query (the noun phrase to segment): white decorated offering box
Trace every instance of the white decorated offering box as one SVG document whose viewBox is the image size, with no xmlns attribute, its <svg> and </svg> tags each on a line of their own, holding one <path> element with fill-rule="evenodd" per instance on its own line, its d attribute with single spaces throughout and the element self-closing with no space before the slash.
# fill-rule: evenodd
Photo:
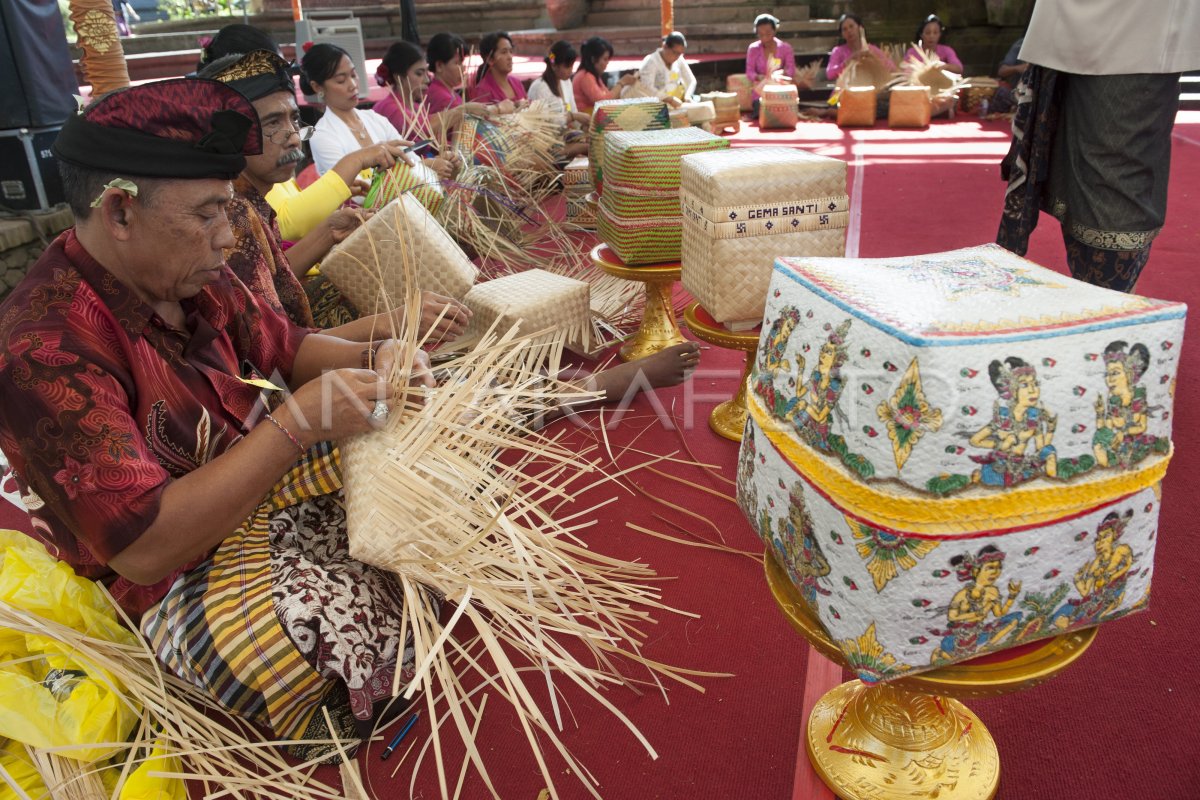
<svg viewBox="0 0 1200 800">
<path fill-rule="evenodd" d="M 659 131 L 615 132 L 606 136 L 605 173 L 606 187 L 599 200 L 598 229 L 601 239 L 611 247 L 626 265 L 639 265 L 678 261 L 680 257 L 681 226 L 680 189 L 681 158 L 688 154 L 729 148 L 728 140 L 695 127 Z"/>
<path fill-rule="evenodd" d="M 682 213 L 681 272 L 683 285 L 717 321 L 736 327 L 751 327 L 761 321 L 776 256 L 844 256 L 849 199 L 846 193 L 846 162 L 786 147 L 751 147 L 685 155 L 681 160 L 680 195 Z"/>
<path fill-rule="evenodd" d="M 1158 517 L 1158 488 L 1170 457 L 1173 392 L 1186 310 L 1183 306 L 1084 285 L 991 245 L 938 254 L 888 259 L 779 259 L 772 279 L 748 402 L 749 414 L 739 465 L 738 498 L 745 513 L 862 679 L 876 681 L 918 672 L 1115 618 L 1146 607 Z"/>
</svg>

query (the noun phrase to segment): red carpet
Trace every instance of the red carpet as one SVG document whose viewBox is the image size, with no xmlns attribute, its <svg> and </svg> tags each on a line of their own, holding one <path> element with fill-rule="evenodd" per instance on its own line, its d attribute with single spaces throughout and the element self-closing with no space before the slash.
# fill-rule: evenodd
<svg viewBox="0 0 1200 800">
<path fill-rule="evenodd" d="M 762 551 L 735 505 L 729 500 L 642 470 L 633 482 L 697 517 L 611 485 L 577 498 L 579 508 L 617 494 L 619 501 L 604 508 L 588 540 L 596 551 L 644 560 L 671 579 L 662 585 L 666 603 L 701 616 L 695 620 L 660 613 L 648 632 L 645 655 L 689 668 L 734 673 L 733 677 L 701 679 L 705 693 L 669 686 L 669 705 L 657 694 L 612 690 L 607 696 L 640 728 L 660 754 L 652 761 L 623 726 L 594 702 L 568 690 L 564 742 L 598 779 L 603 797 L 633 800 L 668 798 L 773 800 L 825 798 L 797 751 L 809 658 L 806 645 L 784 621 L 766 588 L 759 559 L 668 543 L 627 529 L 626 520 L 665 532 L 687 531 L 755 553 Z M 1166 478 L 1153 603 L 1149 611 L 1105 626 L 1090 651 L 1065 674 L 1040 687 L 1011 696 L 969 702 L 995 736 L 1003 761 L 1000 800 L 1192 800 L 1200 787 L 1200 690 L 1195 683 L 1199 650 L 1187 631 L 1200 617 L 1196 586 L 1200 572 L 1200 550 L 1185 540 L 1200 512 L 1193 486 L 1199 479 L 1200 345 L 1185 343 L 1176 399 L 1175 460 Z M 847 159 L 861 212 L 856 247 L 862 257 L 941 251 L 993 240 L 1003 189 L 995 165 L 1007 146 L 1007 124 L 960 119 L 915 132 L 841 131 L 829 123 L 803 125 L 794 132 L 764 133 L 745 127 L 737 143 L 784 143 Z M 681 444 L 685 439 L 697 461 L 717 466 L 712 472 L 674 462 L 659 469 L 730 496 L 737 445 L 714 436 L 705 424 L 710 407 L 733 392 L 741 359 L 728 351 L 705 349 L 701 371 L 690 385 L 658 393 L 657 403 L 683 430 L 664 430 L 649 399 L 641 397 L 609 435 L 615 453 L 624 446 L 691 459 Z M 1192 177 L 1200 173 L 1200 114 L 1183 112 L 1176 132 L 1169 218 L 1138 289 L 1146 295 L 1200 303 L 1193 260 L 1200 247 L 1196 218 L 1200 205 Z M 512 712 L 490 701 L 479 739 L 500 798 L 533 800 L 544 785 Z M 388 762 L 380 762 L 376 743 L 359 760 L 377 798 L 407 797 L 414 751 L 394 778 L 389 777 L 407 744 Z M 1047 218 L 1036 234 L 1029 257 L 1057 269 L 1064 269 L 1057 223 Z M 583 788 L 550 755 L 556 785 L 564 798 L 586 798 Z M 430 755 L 416 776 L 414 797 L 438 797 Z M 472 770 L 461 796 L 472 800 L 489 796 Z M 449 748 L 451 790 L 458 770 L 460 749 Z M 424 717 L 410 736 L 420 745 L 430 728 Z M 593 437 L 584 430 L 569 434 L 583 444 Z M 322 769 L 323 779 L 337 784 L 334 772 Z M 635 463 L 637 454 L 626 453 L 619 463 Z M 529 684 L 544 698 L 540 679 Z"/>
</svg>

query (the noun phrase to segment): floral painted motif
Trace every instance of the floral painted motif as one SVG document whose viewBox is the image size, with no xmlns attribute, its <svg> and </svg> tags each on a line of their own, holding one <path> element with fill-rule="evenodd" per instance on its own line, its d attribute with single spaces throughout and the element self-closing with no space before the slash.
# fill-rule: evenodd
<svg viewBox="0 0 1200 800">
<path fill-rule="evenodd" d="M 907 665 L 898 664 L 894 656 L 886 651 L 876 637 L 875 623 L 872 622 L 861 636 L 853 639 L 840 640 L 836 643 L 846 657 L 847 665 L 866 683 L 872 683 L 899 676 L 909 669 Z"/>
<path fill-rule="evenodd" d="M 938 547 L 938 542 L 934 540 L 906 537 L 876 529 L 850 517 L 846 517 L 846 521 L 856 542 L 856 551 L 867 562 L 866 567 L 873 580 L 876 592 L 881 592 L 887 584 L 900 573 L 916 566 L 918 561 Z"/>
<path fill-rule="evenodd" d="M 1023 287 L 1042 287 L 1060 289 L 1066 285 L 1039 280 L 1030 276 L 1030 271 L 1019 267 L 1003 265 L 978 258 L 967 258 L 953 261 L 915 259 L 907 269 L 913 280 L 934 284 L 946 299 L 951 301 L 979 294 L 1000 294 L 1019 298 Z"/>
<path fill-rule="evenodd" d="M 929 405 L 922 388 L 918 359 L 914 358 L 892 396 L 877 407 L 878 416 L 886 426 L 893 449 L 897 468 L 902 469 L 913 448 L 926 432 L 936 432 L 941 428 L 943 420 L 942 411 Z"/>
</svg>

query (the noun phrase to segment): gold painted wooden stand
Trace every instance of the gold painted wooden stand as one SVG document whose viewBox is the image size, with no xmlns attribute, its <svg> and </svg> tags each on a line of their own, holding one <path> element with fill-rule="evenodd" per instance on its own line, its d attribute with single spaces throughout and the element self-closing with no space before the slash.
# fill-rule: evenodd
<svg viewBox="0 0 1200 800">
<path fill-rule="evenodd" d="M 836 795 L 845 800 L 991 800 L 999 782 L 999 758 L 995 742 L 979 718 L 955 698 L 987 697 L 1022 690 L 1044 682 L 1073 663 L 1092 644 L 1098 629 L 1093 627 L 871 687 L 855 679 L 835 687 L 817 702 L 807 722 L 806 749 L 814 770 Z M 844 666 L 846 661 L 770 551 L 764 558 L 767 581 L 778 605 L 791 623 L 819 653 Z"/>
<path fill-rule="evenodd" d="M 747 415 L 747 382 L 753 366 L 760 334 L 758 330 L 739 332 L 731 331 L 715 321 L 698 303 L 693 303 L 684 310 L 684 319 L 689 329 L 698 339 L 720 347 L 742 351 L 747 353 L 737 392 L 732 398 L 719 404 L 710 414 L 709 425 L 712 430 L 722 437 L 736 441 L 741 441 Z"/>
<path fill-rule="evenodd" d="M 598 268 L 615 277 L 645 283 L 645 301 L 642 320 L 638 330 L 630 340 L 620 347 L 619 354 L 621 359 L 628 362 L 654 354 L 672 346 L 686 341 L 678 326 L 672 302 L 673 286 L 680 277 L 680 266 L 678 262 L 633 267 L 625 265 L 607 244 L 599 244 L 591 250 L 591 257 Z"/>
</svg>

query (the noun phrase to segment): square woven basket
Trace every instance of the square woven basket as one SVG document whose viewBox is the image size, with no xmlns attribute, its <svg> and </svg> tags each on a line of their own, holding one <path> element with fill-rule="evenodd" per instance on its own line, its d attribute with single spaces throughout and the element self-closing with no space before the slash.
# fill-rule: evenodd
<svg viewBox="0 0 1200 800">
<path fill-rule="evenodd" d="M 321 270 L 356 307 L 364 313 L 402 306 L 409 288 L 405 275 L 406 261 L 414 276 L 417 291 L 428 290 L 461 300 L 477 280 L 478 270 L 459 246 L 417 198 L 407 192 L 380 210 L 342 242 L 334 247 L 322 262 Z"/>
</svg>

